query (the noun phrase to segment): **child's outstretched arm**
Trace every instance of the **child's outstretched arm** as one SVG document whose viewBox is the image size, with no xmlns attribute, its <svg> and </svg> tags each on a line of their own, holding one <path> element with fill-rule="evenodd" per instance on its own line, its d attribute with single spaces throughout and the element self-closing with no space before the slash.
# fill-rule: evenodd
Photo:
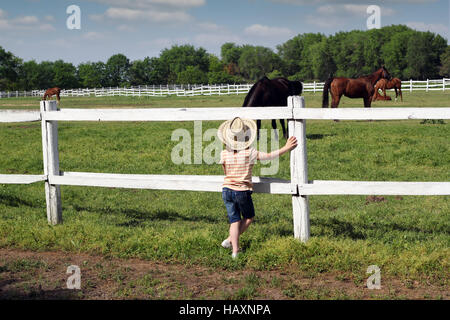
<svg viewBox="0 0 450 320">
<path fill-rule="evenodd" d="M 297 140 L 295 136 L 291 136 L 287 141 L 284 147 L 281 148 L 270 153 L 258 152 L 258 160 L 269 160 L 274 159 L 284 154 L 285 153 L 294 149 L 297 147 Z"/>
</svg>

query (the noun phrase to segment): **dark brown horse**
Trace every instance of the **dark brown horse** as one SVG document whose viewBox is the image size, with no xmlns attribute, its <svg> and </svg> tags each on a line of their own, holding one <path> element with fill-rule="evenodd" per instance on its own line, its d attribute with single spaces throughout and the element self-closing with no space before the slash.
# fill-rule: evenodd
<svg viewBox="0 0 450 320">
<path fill-rule="evenodd" d="M 301 95 L 303 88 L 301 81 L 291 81 L 285 78 L 279 77 L 271 80 L 266 77 L 265 76 L 253 85 L 244 100 L 243 107 L 253 107 L 276 106 L 287 106 L 287 97 L 295 95 Z M 282 127 L 284 137 L 287 138 L 287 131 L 286 131 L 284 119 L 280 119 L 280 123 Z M 259 141 L 259 131 L 261 127 L 261 120 L 257 120 L 257 138 Z M 277 127 L 275 118 L 272 121 L 272 128 L 276 129 Z"/>
<path fill-rule="evenodd" d="M 48 98 L 50 98 L 54 95 L 56 95 L 56 98 L 59 104 L 60 100 L 60 93 L 61 89 L 57 87 L 55 87 L 46 90 L 42 99 L 42 100 L 46 100 L 48 96 Z"/>
<path fill-rule="evenodd" d="M 375 90 L 373 98 L 373 101 L 377 100 L 379 95 L 379 94 L 378 90 L 382 90 L 383 94 L 386 99 L 386 90 L 389 89 L 395 89 L 396 97 L 396 101 L 399 94 L 401 98 L 402 103 L 403 101 L 401 87 L 401 80 L 398 78 L 392 78 L 391 80 L 381 79 L 377 82 L 375 86 Z"/>
<path fill-rule="evenodd" d="M 329 90 L 332 98 L 331 108 L 336 108 L 338 107 L 342 94 L 350 98 L 363 98 L 365 108 L 371 107 L 371 103 L 374 92 L 374 86 L 380 78 L 390 79 L 389 73 L 384 66 L 368 76 L 359 77 L 355 79 L 342 77 L 330 77 L 325 83 L 323 91 L 323 102 L 322 107 L 327 109 L 329 101 L 328 92 Z"/>
</svg>

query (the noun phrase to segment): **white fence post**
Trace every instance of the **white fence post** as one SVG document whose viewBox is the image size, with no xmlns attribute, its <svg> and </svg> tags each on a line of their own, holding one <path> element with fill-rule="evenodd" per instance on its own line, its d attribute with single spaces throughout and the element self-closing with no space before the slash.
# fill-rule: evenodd
<svg viewBox="0 0 450 320">
<path fill-rule="evenodd" d="M 58 139 L 58 126 L 57 121 L 48 121 L 42 120 L 42 137 L 43 149 L 44 173 L 46 176 L 53 175 L 60 175 L 59 162 Z M 60 186 L 58 185 L 51 185 L 48 178 L 45 183 L 45 189 L 47 209 L 47 216 L 49 224 L 55 225 L 61 223 L 62 223 L 62 210 Z M 57 111 L 57 106 L 56 101 L 41 101 L 40 106 L 41 114 L 46 111 Z"/>
<path fill-rule="evenodd" d="M 429 79 L 427 79 L 426 84 L 426 92 L 430 91 L 429 90 Z"/>
<path fill-rule="evenodd" d="M 294 237 L 305 243 L 309 239 L 310 235 L 309 202 L 308 197 L 304 195 L 300 195 L 298 184 L 308 184 L 307 150 L 306 143 L 306 120 L 289 120 L 289 135 L 297 137 L 298 144 L 297 148 L 291 151 L 290 165 L 291 177 L 291 187 L 293 192 L 292 199 L 293 215 L 294 233 Z M 288 105 L 292 110 L 294 114 L 294 108 L 304 108 L 305 104 L 304 97 L 296 96 L 290 96 L 288 99 Z"/>
<path fill-rule="evenodd" d="M 413 89 L 413 81 L 414 80 L 410 79 L 410 93 L 412 93 Z"/>
</svg>

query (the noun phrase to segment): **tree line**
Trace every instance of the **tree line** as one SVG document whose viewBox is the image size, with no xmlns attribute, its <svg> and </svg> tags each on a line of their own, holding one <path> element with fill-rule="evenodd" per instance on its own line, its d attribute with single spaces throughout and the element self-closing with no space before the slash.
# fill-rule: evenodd
<svg viewBox="0 0 450 320">
<path fill-rule="evenodd" d="M 450 49 L 445 38 L 433 33 L 416 31 L 402 25 L 394 25 L 366 31 L 355 30 L 327 36 L 320 33 L 310 33 L 300 34 L 282 44 L 277 46 L 276 51 L 262 46 L 240 45 L 233 43 L 222 44 L 220 58 L 201 48 L 196 48 L 191 45 L 176 45 L 161 51 L 159 57 L 147 57 L 141 60 L 132 61 L 123 54 L 115 54 L 105 62 L 84 62 L 77 66 L 62 60 L 37 62 L 33 60 L 26 62 L 0 47 L 0 90 L 22 90 L 43 89 L 56 86 L 67 89 L 85 87 L 107 87 L 170 84 L 235 83 L 253 82 L 265 75 L 270 78 L 281 76 L 300 81 L 317 80 L 323 81 L 331 76 L 355 77 L 371 73 L 384 64 L 392 75 L 402 79 L 429 79 L 441 77 L 450 77 Z"/>
</svg>

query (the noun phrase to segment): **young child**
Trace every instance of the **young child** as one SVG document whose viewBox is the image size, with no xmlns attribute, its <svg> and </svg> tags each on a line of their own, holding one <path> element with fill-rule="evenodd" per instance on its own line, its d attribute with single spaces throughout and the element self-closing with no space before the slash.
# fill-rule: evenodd
<svg viewBox="0 0 450 320">
<path fill-rule="evenodd" d="M 297 145 L 297 140 L 293 136 L 288 139 L 286 145 L 280 149 L 269 153 L 260 152 L 251 147 L 255 139 L 257 130 L 256 123 L 252 120 L 237 117 L 221 124 L 218 131 L 218 138 L 226 145 L 226 149 L 222 151 L 220 162 L 223 166 L 225 177 L 223 185 L 222 197 L 225 204 L 230 225 L 229 233 L 229 237 L 222 242 L 223 248 L 232 248 L 232 258 L 234 259 L 238 256 L 239 248 L 239 237 L 249 226 L 252 222 L 255 215 L 253 202 L 251 196 L 253 188 L 252 179 L 252 169 L 256 160 L 270 160 L 278 157 L 285 153 L 294 149 Z"/>
</svg>

